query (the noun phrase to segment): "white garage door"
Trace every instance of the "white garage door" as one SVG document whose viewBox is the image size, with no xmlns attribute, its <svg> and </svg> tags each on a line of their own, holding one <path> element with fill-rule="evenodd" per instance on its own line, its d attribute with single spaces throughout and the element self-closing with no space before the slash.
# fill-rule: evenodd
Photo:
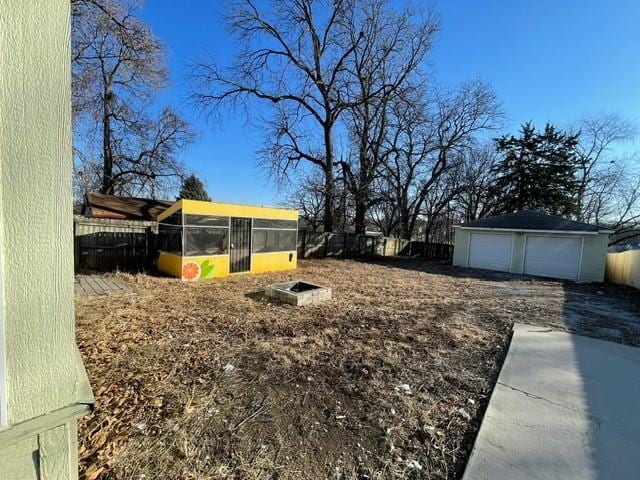
<svg viewBox="0 0 640 480">
<path fill-rule="evenodd" d="M 501 271 L 510 271 L 512 249 L 512 234 L 496 234 L 472 233 L 470 238 L 469 255 L 469 265 L 470 267 Z"/>
<path fill-rule="evenodd" d="M 580 260 L 582 241 L 580 238 L 572 238 L 545 236 L 526 236 L 526 243 L 524 269 L 524 273 L 533 275 L 564 279 L 577 280 L 580 266 Z"/>
</svg>

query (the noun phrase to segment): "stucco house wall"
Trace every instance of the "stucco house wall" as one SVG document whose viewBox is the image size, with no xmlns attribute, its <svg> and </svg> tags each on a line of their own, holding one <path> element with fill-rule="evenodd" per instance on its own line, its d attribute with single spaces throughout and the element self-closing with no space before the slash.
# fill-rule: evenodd
<svg viewBox="0 0 640 480">
<path fill-rule="evenodd" d="M 76 418 L 88 411 L 93 398 L 75 341 L 71 174 L 72 168 L 71 133 L 70 6 L 69 0 L 0 0 L 0 219 L 0 331 L 5 333 L 0 339 L 0 404 L 0 477 L 10 479 L 77 479 Z"/>
<path fill-rule="evenodd" d="M 583 238 L 582 262 L 578 282 L 602 282 L 604 279 L 606 263 L 606 251 L 609 237 L 609 233 L 597 233 L 599 234 L 568 235 L 570 236 Z M 453 265 L 457 266 L 468 267 L 468 252 L 471 233 L 496 233 L 491 230 L 475 229 L 471 230 L 455 227 Z M 537 235 L 533 232 L 529 233 L 513 231 L 514 237 L 510 273 L 523 274 L 523 269 L 525 249 L 525 235 Z M 545 232 L 544 236 L 567 236 L 566 232 L 550 233 Z"/>
</svg>

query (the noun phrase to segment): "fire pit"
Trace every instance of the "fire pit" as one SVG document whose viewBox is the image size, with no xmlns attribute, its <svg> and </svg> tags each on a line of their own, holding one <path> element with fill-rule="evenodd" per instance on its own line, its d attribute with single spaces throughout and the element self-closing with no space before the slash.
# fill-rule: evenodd
<svg viewBox="0 0 640 480">
<path fill-rule="evenodd" d="M 331 288 L 322 286 L 303 281 L 295 281 L 280 283 L 268 286 L 265 290 L 265 295 L 296 306 L 300 306 L 314 304 L 331 298 Z"/>
</svg>

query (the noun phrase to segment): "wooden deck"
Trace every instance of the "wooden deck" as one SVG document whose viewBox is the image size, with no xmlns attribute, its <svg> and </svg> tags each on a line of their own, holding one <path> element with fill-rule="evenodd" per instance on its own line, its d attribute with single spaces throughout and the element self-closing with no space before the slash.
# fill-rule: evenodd
<svg viewBox="0 0 640 480">
<path fill-rule="evenodd" d="M 123 283 L 111 278 L 100 275 L 77 275 L 75 279 L 75 291 L 76 295 L 96 296 L 114 293 L 125 293 L 130 291 L 128 290 Z"/>
</svg>

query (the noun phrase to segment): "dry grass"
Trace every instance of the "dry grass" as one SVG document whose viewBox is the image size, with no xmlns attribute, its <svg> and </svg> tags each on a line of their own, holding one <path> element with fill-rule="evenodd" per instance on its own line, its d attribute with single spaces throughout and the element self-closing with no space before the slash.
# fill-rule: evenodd
<svg viewBox="0 0 640 480">
<path fill-rule="evenodd" d="M 577 285 L 571 293 L 559 283 L 521 279 L 497 274 L 485 279 L 448 267 L 407 260 L 390 260 L 379 264 L 340 260 L 303 261 L 298 271 L 255 276 L 240 276 L 195 285 L 146 275 L 122 276 L 134 293 L 77 299 L 78 340 L 97 399 L 95 412 L 81 422 L 81 462 L 85 479 L 332 479 L 457 478 L 461 473 L 505 352 L 513 321 L 565 326 L 567 295 L 616 296 L 618 289 L 601 294 Z M 301 308 L 269 302 L 259 293 L 271 282 L 301 278 L 333 287 L 334 299 L 322 305 Z"/>
</svg>

